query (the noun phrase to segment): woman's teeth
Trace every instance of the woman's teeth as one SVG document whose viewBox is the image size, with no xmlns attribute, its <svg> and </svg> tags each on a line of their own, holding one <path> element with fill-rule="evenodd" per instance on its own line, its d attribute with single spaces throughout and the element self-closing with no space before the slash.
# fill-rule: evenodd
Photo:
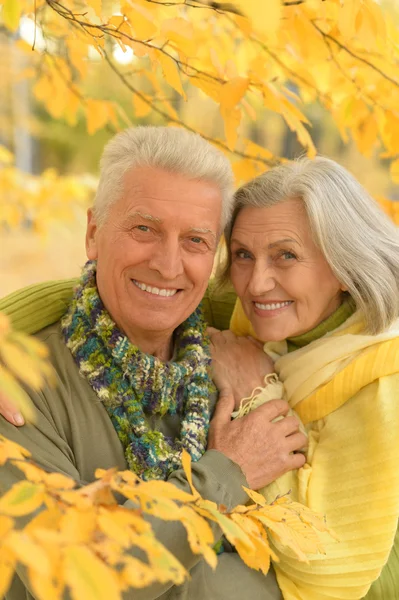
<svg viewBox="0 0 399 600">
<path fill-rule="evenodd" d="M 168 297 L 175 295 L 178 290 L 176 289 L 165 289 L 154 287 L 148 286 L 145 284 L 133 279 L 133 283 L 140 289 L 147 292 L 152 294 L 157 295 Z"/>
<path fill-rule="evenodd" d="M 293 302 L 291 301 L 287 301 L 283 302 L 271 303 L 263 304 L 255 302 L 255 306 L 260 309 L 263 310 L 273 310 L 281 308 L 289 305 Z"/>
</svg>

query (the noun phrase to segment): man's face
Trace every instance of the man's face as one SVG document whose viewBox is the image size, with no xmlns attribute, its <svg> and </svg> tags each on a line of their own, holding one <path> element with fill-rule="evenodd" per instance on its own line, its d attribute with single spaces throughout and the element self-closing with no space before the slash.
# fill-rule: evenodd
<svg viewBox="0 0 399 600">
<path fill-rule="evenodd" d="M 98 228 L 89 210 L 86 243 L 87 255 L 90 260 L 97 260 L 97 285 L 103 303 L 118 326 L 133 342 L 145 335 L 160 337 L 169 336 L 196 308 L 204 295 L 211 272 L 220 230 L 222 203 L 221 192 L 216 184 L 204 181 L 191 180 L 180 174 L 174 174 L 161 169 L 144 167 L 131 169 L 124 178 L 124 189 L 122 197 L 111 206 L 103 225 Z"/>
</svg>

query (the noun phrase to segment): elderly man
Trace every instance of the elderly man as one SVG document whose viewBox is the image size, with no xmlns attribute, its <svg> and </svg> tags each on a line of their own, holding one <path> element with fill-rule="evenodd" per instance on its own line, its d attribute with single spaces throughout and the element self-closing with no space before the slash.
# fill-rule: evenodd
<svg viewBox="0 0 399 600">
<path fill-rule="evenodd" d="M 210 421 L 217 394 L 209 373 L 210 356 L 205 324 L 199 306 L 209 280 L 219 236 L 230 214 L 233 175 L 225 156 L 199 137 L 177 128 L 137 127 L 117 135 L 106 147 L 101 162 L 101 175 L 93 210 L 88 211 L 86 246 L 88 259 L 68 310 L 62 321 L 41 331 L 37 336 L 48 345 L 57 375 L 57 387 L 31 394 L 37 416 L 35 424 L 17 428 L 0 418 L 0 433 L 28 448 L 37 462 L 50 470 L 63 472 L 80 482 L 92 482 L 96 468 L 127 467 L 145 479 L 162 478 L 183 489 L 189 489 L 181 464 L 181 448 L 188 450 L 193 460 L 193 479 L 202 497 L 231 506 L 247 501 L 242 485 L 258 489 L 289 469 L 303 465 L 303 455 L 292 454 L 286 437 L 297 431 L 297 423 L 288 416 L 285 427 L 272 422 L 275 417 L 287 414 L 288 404 L 277 399 L 240 420 L 231 421 L 232 400 L 227 396 L 220 399 L 214 418 Z M 272 574 L 267 577 L 246 567 L 235 553 L 223 553 L 215 573 L 190 551 L 182 525 L 153 521 L 157 536 L 191 572 L 191 580 L 177 589 L 163 583 L 143 590 L 131 590 L 127 598 L 209 599 L 281 598 Z M 22 576 L 15 578 L 7 599 L 14 600 L 32 598 Z M 241 393 L 249 393 L 261 381 L 255 367 L 241 383 Z M 0 479 L 3 491 L 20 476 L 9 467 L 3 467 Z M 304 437 L 298 436 L 298 449 L 305 445 Z"/>
</svg>

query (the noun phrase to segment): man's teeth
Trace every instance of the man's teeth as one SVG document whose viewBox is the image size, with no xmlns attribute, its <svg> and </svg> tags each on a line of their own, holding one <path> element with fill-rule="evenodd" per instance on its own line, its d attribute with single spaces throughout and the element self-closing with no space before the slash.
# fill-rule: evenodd
<svg viewBox="0 0 399 600">
<path fill-rule="evenodd" d="M 152 294 L 157 295 L 168 297 L 175 295 L 177 291 L 177 289 L 162 289 L 155 287 L 147 286 L 146 284 L 139 282 L 135 280 L 132 280 L 135 285 L 140 289 L 147 292 Z"/>
<path fill-rule="evenodd" d="M 293 302 L 291 301 L 287 301 L 283 302 L 263 304 L 255 302 L 255 306 L 260 309 L 263 310 L 273 310 L 281 308 L 289 305 Z"/>
</svg>

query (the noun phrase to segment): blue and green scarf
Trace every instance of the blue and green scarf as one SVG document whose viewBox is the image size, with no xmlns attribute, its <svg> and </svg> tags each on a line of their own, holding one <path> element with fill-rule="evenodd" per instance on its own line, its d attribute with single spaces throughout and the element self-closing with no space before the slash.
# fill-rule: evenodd
<svg viewBox="0 0 399 600">
<path fill-rule="evenodd" d="M 123 446 L 129 468 L 143 479 L 167 479 L 172 472 L 181 467 L 182 449 L 188 451 L 193 461 L 197 461 L 205 452 L 210 418 L 210 396 L 216 391 L 209 372 L 210 362 L 209 340 L 206 335 L 206 326 L 200 306 L 175 332 L 175 360 L 164 362 L 151 355 L 143 353 L 120 331 L 102 303 L 96 284 L 96 261 L 89 261 L 84 268 L 69 309 L 62 321 L 63 335 L 82 376 L 87 379 L 107 410 Z M 181 425 L 180 438 L 173 439 L 150 427 L 149 421 L 152 416 L 164 416 L 168 414 L 180 416 Z"/>
</svg>

